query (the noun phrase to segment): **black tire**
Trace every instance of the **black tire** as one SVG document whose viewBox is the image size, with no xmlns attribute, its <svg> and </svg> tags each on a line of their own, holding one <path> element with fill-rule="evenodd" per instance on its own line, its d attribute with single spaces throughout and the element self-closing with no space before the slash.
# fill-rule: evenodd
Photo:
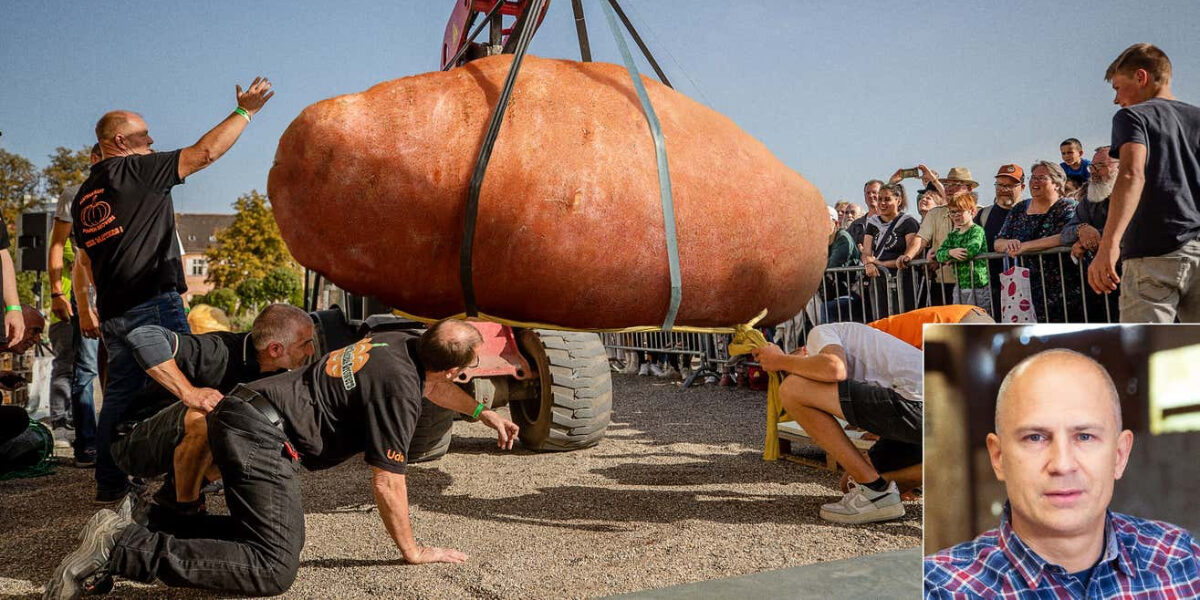
<svg viewBox="0 0 1200 600">
<path fill-rule="evenodd" d="M 543 330 L 525 330 L 520 332 L 519 341 L 521 348 L 536 366 L 541 379 L 541 392 L 538 397 L 511 401 L 510 411 L 514 421 L 520 428 L 520 440 L 525 447 L 539 451 L 566 451 L 595 446 L 603 438 L 612 416 L 612 381 L 607 353 L 598 335 L 590 333 Z"/>
<path fill-rule="evenodd" d="M 427 399 L 422 398 L 422 410 L 417 422 L 408 450 L 407 462 L 411 464 L 435 460 L 445 455 L 448 451 L 452 436 L 451 429 L 455 412 L 434 404 Z"/>
</svg>

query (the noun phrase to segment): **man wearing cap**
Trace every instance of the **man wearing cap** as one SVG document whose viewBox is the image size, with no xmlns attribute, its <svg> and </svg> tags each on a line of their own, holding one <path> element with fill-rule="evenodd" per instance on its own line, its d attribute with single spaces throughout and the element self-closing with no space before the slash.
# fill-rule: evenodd
<svg viewBox="0 0 1200 600">
<path fill-rule="evenodd" d="M 993 248 L 995 240 L 1013 206 L 1022 199 L 1025 188 L 1024 168 L 1015 164 L 1007 164 L 1000 167 L 995 176 L 995 199 L 993 204 L 982 208 L 976 215 L 974 222 L 984 228 L 987 249 Z M 999 277 L 1001 270 L 1000 265 L 989 263 L 991 282 L 991 298 L 996 299 L 1000 298 Z"/>
<path fill-rule="evenodd" d="M 1088 273 L 1089 284 L 1097 293 L 1116 291 L 1119 282 L 1121 318 L 1122 322 L 1200 322 L 1200 120 L 1200 108 L 1177 100 L 1171 90 L 1171 62 L 1162 50 L 1150 44 L 1136 44 L 1126 49 L 1109 67 L 1105 75 L 1115 91 L 1114 103 L 1123 107 L 1113 116 L 1111 156 L 1120 160 L 1119 174 L 1111 196 L 1109 220 Z M 1117 259 L 1124 258 L 1121 275 L 1117 273 Z"/>
<path fill-rule="evenodd" d="M 929 266 L 937 266 L 932 254 L 939 247 L 953 228 L 949 215 L 948 209 L 945 204 L 950 195 L 964 189 L 969 190 L 978 185 L 972 179 L 968 169 L 961 167 L 952 168 L 948 177 L 941 180 L 924 164 L 918 166 L 922 180 L 927 186 L 925 192 L 938 194 L 941 198 L 940 203 L 929 210 L 922 219 L 920 229 L 898 261 L 899 266 L 903 267 L 916 258 L 926 249 L 930 251 L 925 257 L 931 261 Z M 936 306 L 948 304 L 951 300 L 951 293 L 957 280 L 952 266 L 944 266 L 936 269 L 932 277 L 926 280 L 928 292 L 917 299 L 917 306 L 931 305 Z M 898 172 L 892 178 L 897 179 Z"/>
</svg>

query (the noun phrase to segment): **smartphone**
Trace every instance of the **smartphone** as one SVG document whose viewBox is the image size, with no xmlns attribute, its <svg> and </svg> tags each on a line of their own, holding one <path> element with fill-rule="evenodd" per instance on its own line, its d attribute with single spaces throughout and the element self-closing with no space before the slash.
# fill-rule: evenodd
<svg viewBox="0 0 1200 600">
<path fill-rule="evenodd" d="M 902 178 L 920 178 L 920 173 L 918 168 L 910 168 L 908 169 L 902 169 L 901 174 Z"/>
</svg>

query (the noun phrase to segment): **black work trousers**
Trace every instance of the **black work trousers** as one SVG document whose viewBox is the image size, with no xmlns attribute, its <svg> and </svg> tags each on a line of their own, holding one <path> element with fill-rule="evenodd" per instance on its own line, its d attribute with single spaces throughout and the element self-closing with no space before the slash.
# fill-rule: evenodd
<svg viewBox="0 0 1200 600">
<path fill-rule="evenodd" d="M 160 580 L 168 586 L 191 587 L 250 595 L 274 595 L 286 591 L 295 579 L 304 542 L 304 519 L 298 474 L 300 463 L 289 456 L 283 431 L 271 425 L 263 414 L 243 400 L 228 395 L 208 417 L 209 440 L 214 462 L 223 474 L 229 515 L 207 515 L 196 518 L 207 520 L 194 529 L 209 532 L 208 537 L 183 539 L 166 533 L 152 531 L 136 524 L 128 527 L 119 537 L 112 555 L 112 574 L 144 582 Z"/>
</svg>

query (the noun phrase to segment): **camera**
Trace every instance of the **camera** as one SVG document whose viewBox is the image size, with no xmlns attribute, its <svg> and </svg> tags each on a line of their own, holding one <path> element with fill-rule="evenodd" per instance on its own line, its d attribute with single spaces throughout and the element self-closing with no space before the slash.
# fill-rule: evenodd
<svg viewBox="0 0 1200 600">
<path fill-rule="evenodd" d="M 901 169 L 901 178 L 920 178 L 920 174 L 919 169 L 914 167 L 915 168 Z"/>
</svg>

